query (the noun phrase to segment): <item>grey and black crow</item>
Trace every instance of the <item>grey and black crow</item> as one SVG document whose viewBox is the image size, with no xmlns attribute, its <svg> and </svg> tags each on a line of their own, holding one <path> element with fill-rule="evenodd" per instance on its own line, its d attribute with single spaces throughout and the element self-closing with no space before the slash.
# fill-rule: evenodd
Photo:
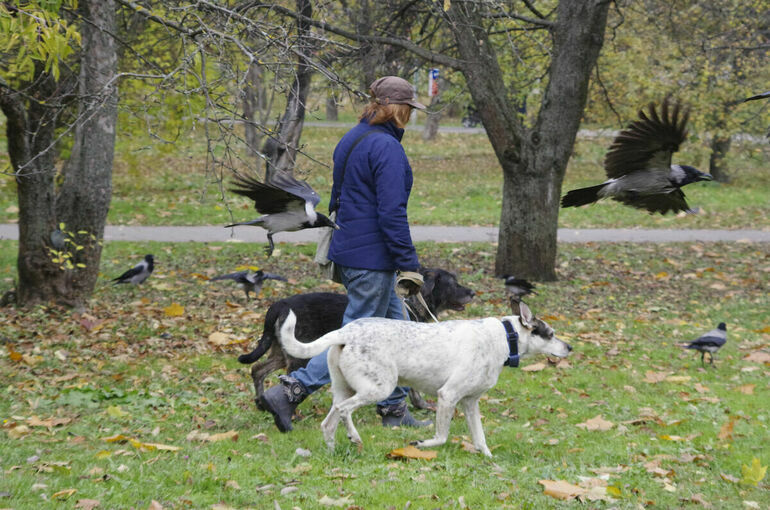
<svg viewBox="0 0 770 510">
<path fill-rule="evenodd" d="M 266 251 L 269 258 L 275 248 L 272 237 L 276 232 L 295 231 L 310 228 L 325 227 L 340 228 L 326 216 L 314 210 L 320 201 L 320 196 L 304 181 L 299 181 L 286 171 L 276 171 L 270 183 L 263 183 L 253 178 L 238 175 L 232 183 L 239 188 L 231 188 L 232 192 L 245 196 L 253 200 L 257 211 L 264 215 L 254 220 L 225 226 L 232 227 L 240 225 L 249 225 L 260 226 L 266 229 L 269 246 Z"/>
<path fill-rule="evenodd" d="M 752 96 L 745 99 L 742 101 L 744 102 L 761 99 L 770 97 L 770 91 L 768 91 L 763 93 Z"/>
<path fill-rule="evenodd" d="M 573 207 L 590 204 L 602 198 L 611 198 L 624 204 L 654 213 L 664 214 L 668 212 L 691 211 L 680 188 L 696 181 L 713 180 L 712 176 L 691 166 L 671 164 L 672 155 L 686 139 L 689 111 L 682 111 L 679 101 L 670 106 L 667 97 L 662 104 L 659 116 L 654 104 L 649 104 L 649 115 L 640 110 L 638 120 L 632 122 L 616 136 L 605 157 L 604 166 L 608 180 L 601 184 L 569 191 L 561 200 L 562 207 Z"/>
<path fill-rule="evenodd" d="M 258 296 L 265 280 L 271 279 L 283 281 L 288 281 L 285 277 L 275 274 L 265 272 L 261 270 L 254 272 L 247 270 L 222 275 L 211 278 L 211 281 L 223 280 L 228 279 L 235 281 L 245 292 L 247 300 L 249 300 L 249 293 L 253 292 Z"/>
<path fill-rule="evenodd" d="M 707 351 L 710 355 L 710 362 L 713 367 L 714 355 L 726 342 L 727 337 L 726 324 L 722 321 L 716 328 L 706 333 L 690 343 L 682 344 L 682 347 L 689 349 L 694 349 L 700 352 L 702 365 L 704 365 L 704 356 Z"/>
<path fill-rule="evenodd" d="M 133 284 L 135 285 L 143 283 L 150 275 L 153 271 L 154 267 L 154 256 L 148 253 L 141 262 L 118 277 L 113 279 L 114 284 Z"/>
<path fill-rule="evenodd" d="M 508 275 L 503 276 L 506 293 L 507 292 L 511 297 L 520 301 L 525 295 L 534 294 L 538 294 L 535 290 L 535 285 L 527 281 L 527 280 Z"/>
</svg>

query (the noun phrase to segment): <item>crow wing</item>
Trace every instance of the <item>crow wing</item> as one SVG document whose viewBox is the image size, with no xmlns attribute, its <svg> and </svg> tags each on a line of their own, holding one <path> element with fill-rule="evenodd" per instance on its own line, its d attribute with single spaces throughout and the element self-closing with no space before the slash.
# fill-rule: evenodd
<svg viewBox="0 0 770 510">
<path fill-rule="evenodd" d="M 262 214 L 275 214 L 295 210 L 304 210 L 307 197 L 296 193 L 302 188 L 300 183 L 292 178 L 293 183 L 285 182 L 289 189 L 285 189 L 281 186 L 262 182 L 250 177 L 236 175 L 233 184 L 239 188 L 231 188 L 232 192 L 249 198 L 254 201 L 255 209 Z M 310 187 L 306 185 L 312 193 L 316 193 Z M 314 204 L 320 201 L 320 197 Z M 280 185 L 285 184 L 282 180 Z"/>
<path fill-rule="evenodd" d="M 211 278 L 212 281 L 220 280 L 229 279 L 233 280 L 237 282 L 247 282 L 247 278 L 248 270 L 241 271 L 222 275 Z"/>
<path fill-rule="evenodd" d="M 312 203 L 314 209 L 320 201 L 320 197 L 316 191 L 305 181 L 296 179 L 291 173 L 284 171 L 277 171 L 273 173 L 270 183 L 277 187 L 304 199 L 304 201 Z"/>
<path fill-rule="evenodd" d="M 682 211 L 689 211 L 690 209 L 686 201 L 684 193 L 678 188 L 674 188 L 667 192 L 655 194 L 625 194 L 613 197 L 613 199 L 627 205 L 640 209 L 646 210 L 653 214 L 657 212 L 665 215 L 669 210 L 675 213 Z"/>
<path fill-rule="evenodd" d="M 136 266 L 126 271 L 121 275 L 110 281 L 120 281 L 127 280 L 141 273 L 144 269 L 144 265 L 141 263 Z"/>
<path fill-rule="evenodd" d="M 770 97 L 770 91 L 768 91 L 763 93 L 752 96 L 745 99 L 742 101 L 744 102 L 761 99 Z"/>
<path fill-rule="evenodd" d="M 604 165 L 608 178 L 616 178 L 641 170 L 654 170 L 669 175 L 672 154 L 678 150 L 679 146 L 686 138 L 687 133 L 686 126 L 689 115 L 688 110 L 683 111 L 678 101 L 670 109 L 668 97 L 663 101 L 660 117 L 653 103 L 649 104 L 649 115 L 642 110 L 639 113 L 639 120 L 633 121 L 617 135 L 606 155 Z"/>
</svg>

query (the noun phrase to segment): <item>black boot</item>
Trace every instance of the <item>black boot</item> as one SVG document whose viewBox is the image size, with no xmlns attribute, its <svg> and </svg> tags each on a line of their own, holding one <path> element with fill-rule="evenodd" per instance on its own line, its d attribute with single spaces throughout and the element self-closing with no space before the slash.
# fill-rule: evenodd
<svg viewBox="0 0 770 510">
<path fill-rule="evenodd" d="M 276 426 L 282 432 L 288 432 L 292 430 L 292 417 L 296 408 L 309 394 L 306 388 L 298 381 L 292 377 L 283 375 L 279 377 L 281 383 L 272 387 L 265 391 L 260 400 L 261 407 L 268 411 L 273 415 Z"/>
<path fill-rule="evenodd" d="M 384 406 L 378 404 L 376 411 L 382 418 L 382 425 L 385 427 L 397 427 L 401 426 L 418 427 L 424 427 L 429 425 L 433 422 L 431 420 L 421 421 L 416 420 L 411 414 L 408 409 L 406 402 L 403 401 L 399 403 Z"/>
</svg>

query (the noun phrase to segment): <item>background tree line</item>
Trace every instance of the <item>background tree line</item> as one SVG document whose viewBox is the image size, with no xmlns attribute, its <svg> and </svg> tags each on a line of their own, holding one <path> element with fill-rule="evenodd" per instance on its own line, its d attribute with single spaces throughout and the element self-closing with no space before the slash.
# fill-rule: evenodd
<svg viewBox="0 0 770 510">
<path fill-rule="evenodd" d="M 247 1 L 65 0 L 13 1 L 0 3 L 0 108 L 5 116 L 10 166 L 2 171 L 17 184 L 20 230 L 17 299 L 21 304 L 52 301 L 75 307 L 84 306 L 95 285 L 111 188 L 112 162 L 116 132 L 143 132 L 168 145 L 188 129 L 202 129 L 209 144 L 207 172 L 222 185 L 233 171 L 257 172 L 267 178 L 274 168 L 292 170 L 305 158 L 318 157 L 300 143 L 309 95 L 323 96 L 332 115 L 337 100 L 362 101 L 368 84 L 385 73 L 409 77 L 430 67 L 440 67 L 446 88 L 436 109 L 467 102 L 476 107 L 502 170 L 503 196 L 495 271 L 543 280 L 555 279 L 556 231 L 562 182 L 581 120 L 619 127 L 633 117 L 641 105 L 673 93 L 693 105 L 692 131 L 712 145 L 712 170 L 725 180 L 729 175 L 722 162 L 734 132 L 762 132 L 758 109 L 739 108 L 740 98 L 767 88 L 770 14 L 760 0 L 713 2 L 702 0 L 633 2 L 601 0 L 432 1 L 366 0 L 333 2 L 302 0 L 270 2 Z"/>
</svg>

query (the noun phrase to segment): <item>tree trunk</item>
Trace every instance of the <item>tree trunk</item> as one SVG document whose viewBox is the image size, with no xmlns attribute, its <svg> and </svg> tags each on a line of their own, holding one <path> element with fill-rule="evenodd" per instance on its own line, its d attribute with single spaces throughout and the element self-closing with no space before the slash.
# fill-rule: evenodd
<svg viewBox="0 0 770 510">
<path fill-rule="evenodd" d="M 261 70 L 259 64 L 251 62 L 246 74 L 244 87 L 242 91 L 243 105 L 243 116 L 245 121 L 244 128 L 244 136 L 246 145 L 250 156 L 258 152 L 261 136 L 255 127 L 256 114 L 260 111 L 261 103 L 265 101 L 261 92 Z"/>
<path fill-rule="evenodd" d="M 710 146 L 711 152 L 709 162 L 709 172 L 713 177 L 715 181 L 726 183 L 730 181 L 730 176 L 727 167 L 725 163 L 725 159 L 731 147 L 731 136 L 729 134 L 721 136 L 719 135 L 714 135 L 711 141 Z"/>
<path fill-rule="evenodd" d="M 550 78 L 536 122 L 531 129 L 526 129 L 517 113 L 515 95 L 508 92 L 494 49 L 482 27 L 481 15 L 472 4 L 453 3 L 447 14 L 460 53 L 461 69 L 503 172 L 503 196 L 495 270 L 498 275 L 508 274 L 544 281 L 555 280 L 556 238 L 561 186 L 586 101 L 590 75 L 602 45 L 609 2 L 601 0 L 578 2 L 562 0 L 558 3 L 556 24 L 551 29 L 554 43 L 549 71 Z"/>
<path fill-rule="evenodd" d="M 265 145 L 267 149 L 269 144 L 274 143 L 278 146 L 272 151 L 263 150 L 268 157 L 265 180 L 269 182 L 273 173 L 278 170 L 282 171 L 293 172 L 305 117 L 306 103 L 310 88 L 312 73 L 312 68 L 302 54 L 311 51 L 309 39 L 310 25 L 305 20 L 297 19 L 298 26 L 300 54 L 295 72 L 295 77 L 287 99 L 287 105 L 279 126 L 277 140 L 267 140 Z M 297 11 L 308 18 L 312 17 L 312 5 L 309 0 L 297 0 Z"/>
<path fill-rule="evenodd" d="M 336 99 L 333 94 L 329 94 L 326 99 L 325 108 L 325 120 L 335 122 L 338 120 L 338 110 L 337 103 Z"/>
<path fill-rule="evenodd" d="M 423 140 L 427 141 L 435 139 L 438 131 L 440 121 L 443 113 L 439 110 L 434 113 L 426 114 L 426 119 L 422 135 Z M 430 106 L 434 107 L 440 104 L 441 100 L 441 94 L 443 91 L 444 85 L 443 81 L 439 81 L 438 93 L 434 96 L 432 96 Z"/>
<path fill-rule="evenodd" d="M 85 0 L 81 2 L 82 16 L 90 22 L 82 24 L 82 48 L 79 95 L 83 102 L 79 108 L 71 159 L 63 171 L 61 188 L 57 194 L 55 187 L 56 176 L 54 143 L 57 109 L 49 106 L 61 102 L 62 92 L 52 78 L 38 69 L 31 91 L 34 98 L 26 107 L 21 96 L 6 92 L 0 93 L 0 105 L 8 118 L 9 152 L 17 179 L 19 210 L 19 242 L 17 299 L 20 305 L 51 302 L 72 307 L 83 306 L 92 293 L 98 273 L 104 226 L 111 196 L 111 178 L 117 110 L 117 57 L 115 44 L 110 34 L 115 32 L 114 17 L 115 8 L 112 0 Z"/>
</svg>

